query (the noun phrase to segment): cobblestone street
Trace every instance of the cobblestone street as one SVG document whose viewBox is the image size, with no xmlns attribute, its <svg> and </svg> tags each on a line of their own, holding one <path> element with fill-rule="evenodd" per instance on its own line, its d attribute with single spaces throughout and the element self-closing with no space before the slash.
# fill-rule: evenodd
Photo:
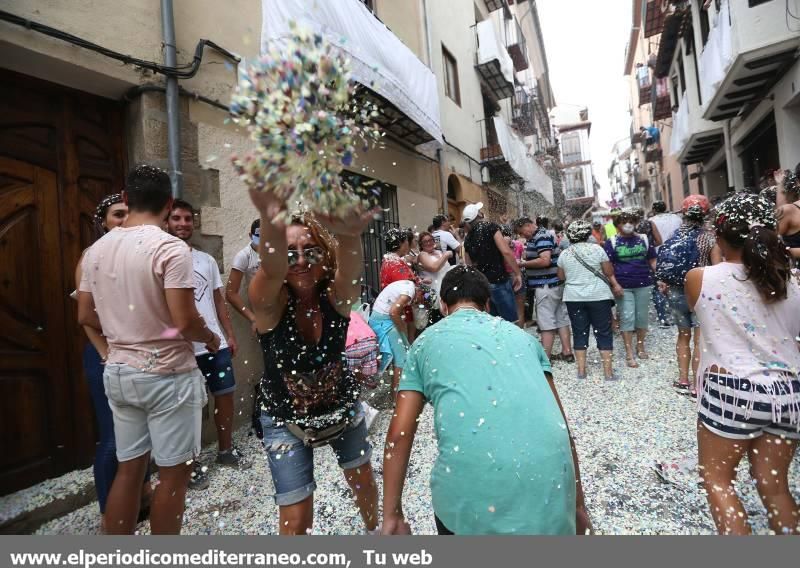
<svg viewBox="0 0 800 568">
<path fill-rule="evenodd" d="M 677 394 L 670 386 L 677 372 L 674 356 L 674 329 L 654 329 L 648 341 L 652 359 L 641 362 L 639 370 L 619 367 L 625 380 L 618 383 L 604 384 L 596 351 L 590 350 L 590 380 L 580 383 L 574 377 L 574 366 L 560 363 L 555 366 L 556 382 L 578 447 L 582 477 L 595 530 L 604 534 L 714 534 L 714 527 L 696 474 L 695 410 L 693 400 Z M 272 498 L 272 483 L 260 442 L 244 428 L 238 432 L 238 445 L 255 459 L 252 469 L 240 473 L 211 465 L 209 490 L 189 492 L 183 534 L 276 534 L 278 514 Z M 314 534 L 358 534 L 363 527 L 331 449 L 316 450 L 315 471 L 318 487 L 315 497 Z M 431 407 L 427 408 L 421 421 L 410 464 L 403 506 L 416 534 L 435 534 L 428 485 L 429 474 L 436 454 Z M 40 533 L 92 534 L 99 529 L 96 503 L 42 526 Z M 766 518 L 744 464 L 740 476 L 740 489 L 756 533 L 768 533 Z M 385 409 L 373 425 L 370 437 L 374 447 L 380 450 L 391 416 Z M 800 497 L 800 469 L 796 458 L 791 477 L 794 493 Z M 376 450 L 371 461 L 377 473 L 382 472 L 382 454 Z M 207 447 L 203 457 L 205 463 L 212 463 L 214 447 Z M 143 533 L 150 532 L 147 522 L 138 528 Z M 616 353 L 616 361 L 624 362 L 621 352 Z M 655 471 L 658 464 L 664 472 L 662 477 Z M 90 476 L 91 469 L 80 474 Z"/>
</svg>

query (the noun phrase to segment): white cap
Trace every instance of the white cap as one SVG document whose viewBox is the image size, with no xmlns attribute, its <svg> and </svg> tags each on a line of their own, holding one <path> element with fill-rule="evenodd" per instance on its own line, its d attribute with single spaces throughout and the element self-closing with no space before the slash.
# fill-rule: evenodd
<svg viewBox="0 0 800 568">
<path fill-rule="evenodd" d="M 482 202 L 466 205 L 463 211 L 462 218 L 463 221 L 469 223 L 473 222 L 478 216 L 481 210 L 484 206 Z"/>
</svg>

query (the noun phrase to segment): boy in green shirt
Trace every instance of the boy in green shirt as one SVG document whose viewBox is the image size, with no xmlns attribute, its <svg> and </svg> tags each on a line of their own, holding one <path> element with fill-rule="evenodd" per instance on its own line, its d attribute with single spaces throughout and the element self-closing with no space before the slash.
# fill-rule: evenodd
<svg viewBox="0 0 800 568">
<path fill-rule="evenodd" d="M 418 418 L 426 401 L 432 402 L 439 453 L 431 475 L 433 509 L 439 534 L 583 534 L 592 528 L 585 510 L 576 454 L 552 379 L 550 365 L 539 342 L 518 327 L 487 314 L 490 292 L 488 280 L 473 267 L 459 266 L 450 271 L 442 283 L 440 297 L 446 319 L 425 331 L 410 349 L 399 388 L 396 410 L 387 435 L 384 459 L 384 507 L 383 534 L 410 534 L 410 528 L 403 516 L 401 497 Z"/>
</svg>

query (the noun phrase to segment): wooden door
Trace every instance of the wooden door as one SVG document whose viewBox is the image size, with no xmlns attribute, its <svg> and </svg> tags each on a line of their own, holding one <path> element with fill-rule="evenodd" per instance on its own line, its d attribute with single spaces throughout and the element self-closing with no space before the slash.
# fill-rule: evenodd
<svg viewBox="0 0 800 568">
<path fill-rule="evenodd" d="M 3 449 L 0 458 L 3 485 L 20 486 L 30 477 L 54 475 L 67 443 L 68 430 L 62 428 L 70 409 L 66 404 L 51 404 L 51 402 L 69 400 L 68 384 L 61 378 L 68 361 L 63 346 L 65 334 L 65 314 L 61 297 L 63 286 L 61 271 L 51 269 L 60 262 L 59 248 L 60 232 L 56 173 L 7 158 L 0 158 L 0 353 L 0 391 L 0 437 Z"/>
<path fill-rule="evenodd" d="M 124 171 L 124 152 L 121 104 L 6 71 L 0 70 L 0 195 L 0 388 L 4 394 L 0 403 L 0 448 L 0 495 L 76 468 L 90 466 L 96 441 L 94 417 L 80 356 L 86 340 L 77 323 L 76 303 L 67 296 L 74 288 L 74 270 L 82 250 L 93 242 L 92 219 L 95 206 L 104 195 L 122 190 Z"/>
</svg>

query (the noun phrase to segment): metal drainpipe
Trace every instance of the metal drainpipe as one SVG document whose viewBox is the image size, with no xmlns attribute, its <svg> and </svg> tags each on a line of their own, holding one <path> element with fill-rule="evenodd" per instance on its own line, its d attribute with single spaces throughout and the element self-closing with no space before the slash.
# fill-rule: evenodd
<svg viewBox="0 0 800 568">
<path fill-rule="evenodd" d="M 180 100 L 178 79 L 174 76 L 168 76 L 166 82 L 166 101 L 168 136 L 168 155 L 170 168 L 169 172 L 172 188 L 172 194 L 174 198 L 181 198 L 183 194 L 183 182 L 181 162 L 180 115 Z M 177 64 L 173 4 L 172 0 L 161 0 L 162 33 L 165 65 L 174 68 Z"/>
</svg>

